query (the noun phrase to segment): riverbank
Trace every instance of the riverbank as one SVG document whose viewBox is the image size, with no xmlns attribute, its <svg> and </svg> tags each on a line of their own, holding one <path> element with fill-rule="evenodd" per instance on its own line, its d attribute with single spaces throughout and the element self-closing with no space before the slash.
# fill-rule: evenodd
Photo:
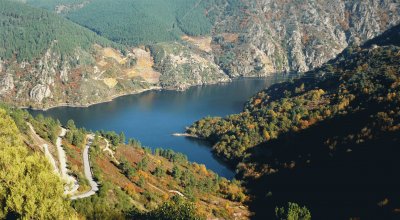
<svg viewBox="0 0 400 220">
<path fill-rule="evenodd" d="M 105 100 L 83 104 L 63 103 L 52 105 L 48 107 L 44 107 L 22 106 L 19 108 L 24 109 L 28 109 L 36 111 L 46 111 L 57 108 L 62 107 L 81 108 L 85 108 L 96 105 L 106 103 L 108 103 L 113 101 L 117 98 L 132 95 L 138 94 L 149 91 L 162 90 L 163 90 L 162 87 L 156 86 L 158 87 L 151 87 L 146 89 L 142 89 L 137 91 L 128 92 L 120 94 L 112 95 L 114 96 L 109 97 Z"/>
<path fill-rule="evenodd" d="M 112 102 L 96 105 L 89 108 L 55 108 L 48 111 L 29 111 L 34 116 L 39 114 L 57 119 L 64 125 L 69 119 L 73 119 L 78 127 L 82 127 L 94 131 L 99 130 L 124 132 L 127 139 L 132 138 L 138 140 L 145 146 L 155 149 L 161 147 L 187 155 L 189 161 L 203 164 L 223 177 L 231 180 L 236 175 L 233 169 L 214 155 L 211 151 L 210 143 L 197 138 L 172 136 L 176 133 L 185 133 L 185 127 L 206 116 L 213 115 L 222 117 L 242 111 L 244 103 L 257 92 L 277 82 L 276 76 L 265 78 L 246 78 L 234 80 L 230 83 L 223 83 L 212 85 L 191 87 L 183 92 L 178 92 L 163 90 L 159 92 L 147 92 L 137 95 L 127 96 L 117 99 Z"/>
<path fill-rule="evenodd" d="M 211 83 L 205 83 L 198 85 L 193 85 L 181 87 L 171 88 L 170 87 L 166 88 L 159 86 L 154 86 L 144 89 L 118 94 L 116 94 L 110 97 L 108 97 L 104 100 L 97 101 L 84 104 L 70 103 L 66 103 L 50 104 L 50 106 L 43 107 L 33 106 L 32 105 L 28 106 L 21 106 L 18 108 L 24 109 L 28 109 L 38 111 L 47 111 L 56 108 L 62 107 L 81 108 L 86 108 L 95 105 L 111 102 L 118 98 L 126 96 L 140 94 L 149 91 L 174 91 L 183 92 L 193 87 L 199 86 L 203 86 L 214 85 L 231 83 L 234 80 L 238 80 L 241 78 L 234 78 L 236 79 L 231 79 L 223 81 L 219 81 Z M 254 77 L 248 77 L 251 78 L 256 78 Z"/>
<path fill-rule="evenodd" d="M 292 73 L 288 74 L 282 74 L 276 73 L 268 76 L 259 77 L 255 76 L 239 77 L 234 78 L 230 78 L 227 80 L 205 83 L 194 85 L 179 87 L 173 87 L 175 88 L 168 87 L 156 86 L 152 86 L 148 88 L 117 94 L 107 97 L 103 100 L 92 102 L 84 104 L 71 103 L 67 103 L 49 104 L 49 106 L 19 106 L 19 108 L 24 109 L 28 109 L 38 111 L 47 111 L 56 108 L 62 107 L 81 108 L 85 108 L 100 104 L 107 103 L 111 102 L 118 98 L 131 95 L 135 95 L 150 91 L 173 91 L 184 92 L 191 88 L 201 86 L 221 85 L 225 84 L 229 84 L 235 81 L 249 79 L 270 79 L 277 82 L 287 78 L 290 78 L 296 76 Z"/>
</svg>

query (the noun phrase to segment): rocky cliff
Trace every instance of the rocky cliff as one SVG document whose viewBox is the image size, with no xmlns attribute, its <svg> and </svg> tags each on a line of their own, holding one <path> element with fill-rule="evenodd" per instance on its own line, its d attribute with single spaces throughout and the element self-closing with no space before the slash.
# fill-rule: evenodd
<svg viewBox="0 0 400 220">
<path fill-rule="evenodd" d="M 228 81 L 229 77 L 219 69 L 209 54 L 198 51 L 192 50 L 189 45 L 182 45 L 178 43 L 162 43 L 152 46 L 160 51 L 156 64 L 149 48 L 143 46 L 127 47 L 114 43 L 98 35 L 91 31 L 54 14 L 22 4 L 9 1 L 0 1 L 0 100 L 20 106 L 39 108 L 47 108 L 60 105 L 83 106 L 106 101 L 122 95 L 136 93 L 151 89 L 160 88 L 184 90 L 190 86 L 208 84 Z"/>
<path fill-rule="evenodd" d="M 46 33 L 57 27 L 51 21 L 56 20 L 63 25 L 68 20 L 51 14 L 44 17 L 47 26 L 41 28 L 45 33 L 39 33 L 38 29 L 33 29 L 24 36 L 31 36 L 29 42 L 37 40 L 44 49 L 33 51 L 26 49 L 32 45 L 27 44 L 8 53 L 9 45 L 18 44 L 18 39 L 10 43 L 9 38 L 0 36 L 0 69 L 0 94 L 1 100 L 24 106 L 44 108 L 62 104 L 75 105 L 86 105 L 109 100 L 117 96 L 138 92 L 154 88 L 160 88 L 182 90 L 194 85 L 202 85 L 228 81 L 232 78 L 243 76 L 248 77 L 266 76 L 274 73 L 289 72 L 304 72 L 318 67 L 333 58 L 349 45 L 358 45 L 374 37 L 400 22 L 400 3 L 396 0 L 369 0 L 365 1 L 343 0 L 303 0 L 205 0 L 193 6 L 206 8 L 204 12 L 212 25 L 212 29 L 207 36 L 185 36 L 174 42 L 156 42 L 146 46 L 129 45 L 125 47 L 113 45 L 86 29 L 77 31 L 91 37 L 86 42 L 80 40 L 86 36 L 75 39 L 72 34 L 68 37 L 63 30 L 58 30 L 61 34 L 50 37 L 48 42 L 43 43 L 35 37 Z M 9 24 L 5 22 L 6 33 L 13 37 L 18 36 L 18 30 L 28 29 L 29 25 L 23 26 L 17 20 Z M 0 16 L 11 22 L 15 16 L 24 18 L 24 13 L 17 10 L 13 15 L 5 9 Z M 20 54 L 36 57 L 29 60 L 19 59 Z M 35 10 L 41 17 L 43 12 L 26 6 L 25 11 Z M 192 20 L 190 11 L 185 14 L 185 19 Z M 51 4 L 56 12 L 62 5 Z M 70 48 L 68 54 L 59 51 L 66 47 Z M 76 9 L 84 8 L 86 4 L 81 4 Z M 71 30 L 78 29 L 69 24 Z"/>
<path fill-rule="evenodd" d="M 304 72 L 319 66 L 334 57 L 349 45 L 361 43 L 376 36 L 399 22 L 400 18 L 400 3 L 395 0 L 368 0 L 364 1 L 344 0 L 324 0 L 320 1 L 310 0 L 299 1 L 295 0 L 245 0 L 237 4 L 234 11 L 227 3 L 225 10 L 221 14 L 220 19 L 216 22 L 213 33 L 213 51 L 218 61 L 231 76 L 261 76 L 273 73 L 297 71 Z"/>
</svg>

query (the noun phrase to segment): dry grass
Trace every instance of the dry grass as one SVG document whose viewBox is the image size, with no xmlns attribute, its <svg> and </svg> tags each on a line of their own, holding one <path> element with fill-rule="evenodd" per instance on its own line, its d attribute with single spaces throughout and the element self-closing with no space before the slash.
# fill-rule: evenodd
<svg viewBox="0 0 400 220">
<path fill-rule="evenodd" d="M 118 51 L 112 48 L 103 48 L 102 53 L 103 56 L 107 58 L 112 58 L 118 62 L 118 63 L 122 65 L 126 63 L 127 59 L 122 56 Z"/>
<path fill-rule="evenodd" d="M 158 83 L 161 74 L 153 69 L 154 61 L 152 57 L 151 56 L 150 52 L 140 48 L 133 48 L 133 53 L 136 59 L 136 65 L 133 67 L 125 70 L 125 75 L 129 78 L 141 77 L 144 80 L 150 83 Z"/>
<path fill-rule="evenodd" d="M 105 67 L 108 63 L 104 60 L 100 60 L 97 64 L 101 67 Z"/>
<path fill-rule="evenodd" d="M 111 162 L 109 158 L 105 157 L 98 157 L 100 158 L 96 158 L 96 164 L 102 171 L 104 179 L 105 179 L 121 187 L 129 185 L 131 183 L 129 179 L 125 177 L 115 165 Z M 138 190 L 136 186 L 134 190 Z"/>
<path fill-rule="evenodd" d="M 103 82 L 110 88 L 114 88 L 118 83 L 118 81 L 114 78 L 107 78 L 103 79 Z"/>
<path fill-rule="evenodd" d="M 127 79 L 140 78 L 144 81 L 150 83 L 158 83 L 161 74 L 153 69 L 154 61 L 149 52 L 142 48 L 135 48 L 125 57 L 118 51 L 112 48 L 103 48 L 97 44 L 95 48 L 97 52 L 96 62 L 97 70 L 94 70 L 95 76 L 93 77 L 97 80 L 102 80 L 106 84 L 108 88 L 114 88 L 118 83 L 117 79 Z M 133 66 L 126 65 L 133 59 L 136 59 L 136 64 Z M 104 71 L 108 74 L 103 75 Z"/>
<path fill-rule="evenodd" d="M 210 37 L 194 37 L 186 36 L 186 35 L 182 37 L 182 40 L 186 41 L 196 46 L 201 50 L 207 52 L 211 52 L 212 50 L 211 44 L 212 40 L 212 38 Z"/>
<path fill-rule="evenodd" d="M 238 34 L 228 33 L 223 33 L 222 35 L 224 39 L 225 42 L 234 43 L 238 41 L 239 36 Z"/>
</svg>

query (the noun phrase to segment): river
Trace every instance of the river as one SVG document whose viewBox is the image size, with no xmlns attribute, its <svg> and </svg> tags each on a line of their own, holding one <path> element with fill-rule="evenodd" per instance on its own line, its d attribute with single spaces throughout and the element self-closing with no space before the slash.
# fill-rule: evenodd
<svg viewBox="0 0 400 220">
<path fill-rule="evenodd" d="M 44 111 L 29 111 L 34 115 L 41 114 L 58 119 L 65 125 L 68 119 L 73 119 L 78 127 L 84 127 L 90 130 L 113 130 L 118 133 L 123 131 L 127 138 L 134 138 L 138 140 L 144 145 L 154 149 L 158 147 L 171 149 L 186 154 L 189 160 L 197 163 L 204 164 L 219 175 L 230 179 L 234 177 L 234 172 L 225 164 L 213 155 L 210 147 L 207 143 L 185 137 L 172 136 L 173 133 L 181 133 L 185 131 L 185 127 L 206 116 L 224 116 L 235 113 L 239 113 L 248 99 L 257 92 L 282 79 L 283 78 L 273 76 L 265 78 L 247 78 L 234 80 L 230 83 L 193 87 L 183 92 L 175 91 L 149 91 L 139 94 L 125 96 L 117 98 L 111 102 L 99 104 L 84 108 L 66 107 L 59 107 Z"/>
</svg>

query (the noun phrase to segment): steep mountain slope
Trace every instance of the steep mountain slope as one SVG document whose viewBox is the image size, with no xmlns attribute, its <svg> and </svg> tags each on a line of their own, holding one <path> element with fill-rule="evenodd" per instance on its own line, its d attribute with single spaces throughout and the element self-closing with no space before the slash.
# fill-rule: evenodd
<svg viewBox="0 0 400 220">
<path fill-rule="evenodd" d="M 116 96 L 141 91 L 153 87 L 158 81 L 158 73 L 145 69 L 131 74 L 138 58 L 146 57 L 146 52 L 139 54 L 129 53 L 121 46 L 97 35 L 90 31 L 65 19 L 41 9 L 37 9 L 18 3 L 1 0 L 0 5 L 0 84 L 0 95 L 2 100 L 21 106 L 46 107 L 57 105 L 64 103 L 72 105 L 83 105 L 108 100 Z"/>
<path fill-rule="evenodd" d="M 31 106 L 37 108 L 45 108 L 57 105 L 73 105 L 82 106 L 110 100 L 115 97 L 161 87 L 169 89 L 185 89 L 190 86 L 222 82 L 230 80 L 209 58 L 204 52 L 190 50 L 188 46 L 176 45 L 156 45 L 159 51 L 164 50 L 165 57 L 158 56 L 157 63 L 155 63 L 149 48 L 142 47 L 134 48 L 127 48 L 112 42 L 76 24 L 41 9 L 35 9 L 19 3 L 1 0 L 0 17 L 2 21 L 0 51 L 0 96 L 3 101 L 20 106 Z M 74 4 L 80 1 L 59 1 L 65 4 Z M 43 1 L 42 4 L 55 4 L 51 1 Z M 158 72 L 165 71 L 165 75 Z M 171 54 L 165 53 L 171 50 Z"/>
<path fill-rule="evenodd" d="M 150 1 L 144 0 L 138 0 L 134 1 L 124 0 L 113 1 L 112 4 L 106 0 L 98 0 L 86 1 L 82 0 L 76 1 L 67 0 L 57 1 L 27 0 L 28 3 L 37 7 L 43 7 L 64 15 L 68 18 L 77 23 L 87 27 L 104 36 L 116 42 L 133 45 L 177 40 L 185 33 L 191 35 L 198 35 L 209 34 L 212 26 L 211 20 L 204 12 L 207 8 L 211 7 L 208 1 L 188 0 L 154 0 Z"/>
<path fill-rule="evenodd" d="M 214 53 L 217 59 L 222 58 L 223 67 L 231 75 L 258 76 L 270 73 L 298 71 L 304 72 L 320 66 L 327 61 L 333 58 L 349 45 L 361 43 L 376 36 L 400 21 L 400 9 L 398 1 L 388 0 L 382 1 L 378 0 L 358 1 L 347 0 L 321 1 L 306 0 L 306 1 L 245 0 L 230 10 L 226 9 L 222 16 L 215 25 L 213 33 Z"/>
<path fill-rule="evenodd" d="M 118 135 L 114 132 L 97 132 L 93 134 L 83 129 L 75 127 L 73 120 L 67 123 L 65 136 L 60 136 L 61 126 L 59 122 L 51 118 L 45 118 L 40 115 L 34 118 L 26 111 L 0 104 L 0 176 L 2 180 L 0 184 L 0 218 L 12 219 L 23 218 L 77 219 L 116 219 L 155 219 L 150 216 L 163 214 L 170 217 L 164 219 L 176 219 L 178 215 L 183 219 L 213 219 L 217 218 L 226 219 L 249 219 L 250 213 L 244 203 L 247 198 L 244 189 L 239 181 L 230 181 L 220 177 L 202 165 L 189 162 L 185 155 L 168 150 L 160 149 L 153 150 L 141 146 L 139 142 L 131 139 L 127 145 L 123 133 Z M 95 180 L 99 185 L 99 191 L 94 195 L 69 202 L 70 198 L 76 195 L 81 195 L 90 190 L 88 180 L 84 174 L 83 159 L 83 152 L 86 145 L 90 145 L 89 158 Z M 56 145 L 60 142 L 67 155 L 68 175 L 77 179 L 78 189 L 70 194 L 63 194 L 64 190 L 68 189 L 69 182 L 62 178 L 61 169 L 62 165 Z M 53 157 L 53 165 L 46 161 L 49 157 Z"/>
<path fill-rule="evenodd" d="M 48 219 L 76 219 L 76 213 L 71 207 L 69 202 L 63 194 L 62 180 L 54 174 L 51 166 L 44 156 L 30 151 L 28 147 L 31 141 L 16 125 L 15 120 L 10 115 L 16 118 L 22 119 L 22 115 L 14 113 L 7 112 L 0 106 L 0 203 L 0 219 L 17 219 L 24 218 L 31 219 L 35 218 Z"/>
<path fill-rule="evenodd" d="M 114 41 L 137 48 L 125 48 L 110 42 L 85 29 L 52 14 L 18 5 L 23 11 L 37 14 L 28 22 L 18 10 L 12 15 L 3 11 L 3 25 L 8 32 L 2 35 L 3 44 L 0 50 L 0 94 L 3 100 L 21 105 L 45 108 L 56 105 L 86 105 L 110 100 L 114 97 L 155 88 L 175 89 L 182 90 L 194 85 L 201 85 L 228 81 L 232 78 L 242 76 L 265 76 L 273 73 L 299 71 L 305 71 L 318 67 L 338 54 L 348 45 L 359 44 L 375 36 L 399 22 L 399 3 L 394 0 L 344 1 L 298 1 L 202 0 L 134 1 L 120 0 L 111 2 L 103 0 L 59 0 L 55 1 L 39 0 L 22 0 L 21 2 L 53 11 Z M 11 7 L 9 2 L 2 8 Z M 19 16 L 16 22 L 13 16 Z M 23 61 L 26 56 L 30 61 Z M 27 28 L 33 25 L 35 29 Z"/>
<path fill-rule="evenodd" d="M 332 61 L 294 81 L 275 85 L 256 95 L 247 103 L 243 113 L 222 118 L 208 118 L 198 121 L 188 129 L 189 133 L 209 140 L 214 143 L 214 150 L 219 155 L 237 165 L 241 175 L 248 180 L 248 186 L 254 196 L 253 207 L 261 220 L 272 211 L 265 212 L 267 207 L 272 209 L 288 201 L 295 201 L 308 205 L 314 217 L 326 219 L 362 218 L 391 218 L 398 217 L 400 204 L 398 197 L 400 193 L 396 186 L 400 183 L 394 171 L 399 169 L 396 159 L 400 142 L 400 46 L 397 39 L 400 32 L 400 26 L 396 26 L 372 41 L 381 46 L 368 43 L 363 47 L 350 47 Z"/>
<path fill-rule="evenodd" d="M 277 72 L 306 71 L 320 66 L 327 61 L 333 58 L 349 45 L 361 43 L 376 36 L 400 21 L 400 11 L 399 2 L 392 0 L 344 1 L 340 0 L 330 1 L 308 1 L 232 0 L 183 1 L 179 0 L 159 1 L 139 1 L 131 2 L 123 0 L 115 1 L 112 6 L 101 0 L 92 1 L 80 1 L 85 3 L 82 7 L 64 13 L 68 18 L 97 32 L 115 41 L 131 44 L 143 44 L 156 43 L 165 41 L 178 40 L 183 33 L 190 35 L 208 35 L 212 37 L 212 54 L 216 56 L 214 61 L 231 76 L 261 76 Z M 61 2 L 56 6 L 52 3 L 46 7 L 57 11 L 58 7 L 69 5 Z M 38 0 L 31 0 L 30 4 L 43 6 L 44 1 Z"/>
<path fill-rule="evenodd" d="M 30 7 L 8 1 L 1 1 L 0 17 L 1 21 L 1 45 L 0 55 L 3 59 L 8 60 L 14 58 L 19 62 L 26 61 L 31 61 L 40 58 L 50 46 L 54 52 L 67 57 L 68 56 L 74 54 L 74 50 L 78 47 L 84 50 L 90 50 L 93 44 L 97 44 L 105 46 L 115 46 L 117 45 L 108 40 L 99 36 L 92 32 L 73 23 L 57 17 L 43 10 L 34 10 Z"/>
</svg>

